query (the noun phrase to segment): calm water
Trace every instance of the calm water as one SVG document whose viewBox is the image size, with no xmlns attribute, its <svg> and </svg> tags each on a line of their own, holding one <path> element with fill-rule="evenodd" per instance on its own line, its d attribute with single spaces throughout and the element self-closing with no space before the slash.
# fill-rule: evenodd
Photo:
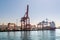
<svg viewBox="0 0 60 40">
<path fill-rule="evenodd" d="M 21 32 L 22 31 L 12 32 L 0 32 L 0 40 L 60 40 L 60 29 L 56 29 L 55 31 L 50 30 L 38 31 L 23 31 Z"/>
</svg>

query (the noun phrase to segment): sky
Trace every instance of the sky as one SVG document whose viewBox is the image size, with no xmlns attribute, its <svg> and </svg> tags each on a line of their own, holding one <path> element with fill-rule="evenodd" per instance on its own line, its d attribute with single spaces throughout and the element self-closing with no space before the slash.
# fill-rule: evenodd
<svg viewBox="0 0 60 40">
<path fill-rule="evenodd" d="M 0 24 L 4 24 L 2 23 L 7 24 L 9 22 L 14 22 L 12 23 L 20 24 L 21 17 L 23 17 L 26 11 L 26 7 L 28 3 L 29 6 L 29 15 L 31 24 L 37 24 L 43 20 L 47 19 L 46 18 L 50 21 L 54 21 L 56 25 L 56 26 L 60 26 L 60 0 L 0 0 Z"/>
</svg>

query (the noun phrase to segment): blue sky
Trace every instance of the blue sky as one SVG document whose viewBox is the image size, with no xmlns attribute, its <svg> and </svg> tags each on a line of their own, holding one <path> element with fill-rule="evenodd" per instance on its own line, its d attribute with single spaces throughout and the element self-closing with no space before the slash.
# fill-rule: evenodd
<svg viewBox="0 0 60 40">
<path fill-rule="evenodd" d="M 16 21 L 19 25 L 20 23 L 20 19 L 23 15 L 24 17 L 24 15 L 26 11 L 26 7 L 28 3 L 29 5 L 29 14 L 31 21 L 32 24 L 36 24 L 43 20 L 45 20 L 47 17 L 49 20 L 50 21 L 54 21 L 56 24 L 56 26 L 60 26 L 60 0 L 0 0 L 0 24 L 4 23 L 7 24 L 8 22 L 12 22 L 16 23 Z"/>
</svg>

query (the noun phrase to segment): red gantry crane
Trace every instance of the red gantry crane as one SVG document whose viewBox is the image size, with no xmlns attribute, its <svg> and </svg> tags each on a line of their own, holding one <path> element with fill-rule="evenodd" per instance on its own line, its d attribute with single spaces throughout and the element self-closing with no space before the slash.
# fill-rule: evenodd
<svg viewBox="0 0 60 40">
<path fill-rule="evenodd" d="M 27 9 L 25 14 L 21 19 L 21 30 L 30 30 L 30 19 L 28 14 L 29 6 L 30 5 L 27 5 Z"/>
</svg>

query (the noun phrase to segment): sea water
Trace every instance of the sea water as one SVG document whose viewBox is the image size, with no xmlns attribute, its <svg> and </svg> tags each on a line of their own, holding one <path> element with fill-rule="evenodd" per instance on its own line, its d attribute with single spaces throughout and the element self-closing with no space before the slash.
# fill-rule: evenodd
<svg viewBox="0 0 60 40">
<path fill-rule="evenodd" d="M 34 31 L 21 31 L 9 32 L 0 32 L 0 40 L 60 40 L 60 29 L 55 29 L 57 30 L 46 30 Z"/>
</svg>

